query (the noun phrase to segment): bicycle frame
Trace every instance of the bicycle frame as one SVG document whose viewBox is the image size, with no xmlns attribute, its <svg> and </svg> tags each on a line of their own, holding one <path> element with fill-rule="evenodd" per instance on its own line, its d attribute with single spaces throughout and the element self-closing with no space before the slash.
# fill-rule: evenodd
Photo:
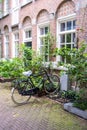
<svg viewBox="0 0 87 130">
<path fill-rule="evenodd" d="M 49 76 L 46 70 L 44 70 L 44 71 L 38 74 L 33 74 L 30 76 L 29 76 L 27 80 L 29 80 L 27 82 L 33 87 L 31 88 L 35 88 L 38 87 L 39 89 L 39 85 L 42 84 L 44 88 L 44 83 L 46 79 L 49 79 L 50 80 Z M 40 81 L 37 86 L 35 85 L 32 79 L 33 77 L 35 80 L 35 77 L 39 77 L 40 75 L 42 77 Z M 43 77 L 46 76 L 45 78 Z"/>
</svg>

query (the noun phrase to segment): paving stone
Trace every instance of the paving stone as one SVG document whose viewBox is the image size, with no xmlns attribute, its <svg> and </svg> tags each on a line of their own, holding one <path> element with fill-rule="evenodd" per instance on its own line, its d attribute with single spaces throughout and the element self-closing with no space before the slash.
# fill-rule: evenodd
<svg viewBox="0 0 87 130">
<path fill-rule="evenodd" d="M 0 130 L 87 130 L 87 120 L 85 120 L 69 113 L 63 110 L 62 106 L 55 102 L 51 100 L 44 97 L 40 98 L 38 98 L 32 97 L 31 103 L 20 106 L 18 106 L 13 103 L 11 99 L 11 91 L 5 87 L 0 86 Z"/>
</svg>

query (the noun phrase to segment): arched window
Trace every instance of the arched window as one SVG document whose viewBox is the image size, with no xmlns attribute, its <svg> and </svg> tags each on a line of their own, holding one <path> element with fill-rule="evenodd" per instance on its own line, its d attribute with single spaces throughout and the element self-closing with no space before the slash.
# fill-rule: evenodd
<svg viewBox="0 0 87 130">
<path fill-rule="evenodd" d="M 23 41 L 27 47 L 31 47 L 32 49 L 32 29 L 31 18 L 28 16 L 26 16 L 23 21 L 22 25 L 24 29 L 23 37 Z"/>
<path fill-rule="evenodd" d="M 38 29 L 38 33 L 37 31 L 38 36 L 38 40 L 37 44 L 38 42 L 37 48 L 40 53 L 43 57 L 43 61 L 48 62 L 49 62 L 49 45 L 48 41 L 46 45 L 46 43 L 47 39 L 46 41 L 46 37 L 50 29 L 49 26 L 50 26 L 49 19 L 49 12 L 46 10 L 44 9 L 40 11 L 37 17 Z"/>
<path fill-rule="evenodd" d="M 72 49 L 74 47 L 76 35 L 75 31 L 76 33 L 75 27 L 76 29 L 76 19 L 75 6 L 73 2 L 72 1 L 69 1 L 62 3 L 58 9 L 56 16 L 57 14 L 57 34 L 58 48 L 62 48 L 64 47 Z M 70 63 L 70 59 L 65 58 L 67 57 L 62 58 L 64 57 L 59 57 L 61 58 L 57 60 L 60 61 L 61 59 L 61 61 L 66 63 Z"/>
</svg>

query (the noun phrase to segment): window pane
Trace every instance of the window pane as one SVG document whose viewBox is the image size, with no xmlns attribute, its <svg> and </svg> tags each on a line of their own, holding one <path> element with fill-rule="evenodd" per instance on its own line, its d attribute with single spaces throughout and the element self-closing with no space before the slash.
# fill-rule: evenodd
<svg viewBox="0 0 87 130">
<path fill-rule="evenodd" d="M 25 42 L 25 45 L 28 47 L 32 47 L 32 42 Z"/>
<path fill-rule="evenodd" d="M 9 58 L 9 44 L 10 43 L 6 42 L 6 58 Z"/>
<path fill-rule="evenodd" d="M 19 42 L 15 42 L 15 56 L 17 57 L 19 53 Z"/>
<path fill-rule="evenodd" d="M 0 44 L 0 57 L 1 59 L 2 50 L 1 41 Z"/>
<path fill-rule="evenodd" d="M 43 54 L 43 46 L 40 46 L 40 53 Z"/>
<path fill-rule="evenodd" d="M 48 27 L 45 27 L 45 34 L 49 33 L 48 32 Z"/>
<path fill-rule="evenodd" d="M 31 30 L 29 32 L 29 38 L 32 37 Z"/>
<path fill-rule="evenodd" d="M 65 23 L 61 23 L 61 31 L 65 31 Z"/>
<path fill-rule="evenodd" d="M 31 30 L 25 32 L 26 38 L 31 38 Z"/>
<path fill-rule="evenodd" d="M 9 0 L 5 0 L 5 11 L 8 11 L 9 7 Z"/>
<path fill-rule="evenodd" d="M 76 27 L 76 20 L 74 20 L 73 23 L 73 29 L 77 28 Z"/>
<path fill-rule="evenodd" d="M 18 40 L 19 38 L 19 34 L 17 32 L 15 35 L 15 40 Z"/>
<path fill-rule="evenodd" d="M 67 57 L 66 58 L 66 63 L 71 63 L 71 57 L 69 56 Z"/>
<path fill-rule="evenodd" d="M 40 35 L 44 35 L 44 28 L 40 28 Z"/>
<path fill-rule="evenodd" d="M 76 35 L 74 34 L 76 33 L 71 34 L 73 35 L 73 42 L 75 42 Z"/>
<path fill-rule="evenodd" d="M 27 30 L 25 33 L 25 37 L 28 38 L 28 34 L 29 35 Z"/>
<path fill-rule="evenodd" d="M 71 25 L 72 27 L 71 21 L 68 21 L 67 24 L 67 30 L 71 30 Z"/>
<path fill-rule="evenodd" d="M 49 56 L 45 55 L 45 62 L 48 62 L 48 57 Z"/>
<path fill-rule="evenodd" d="M 67 44 L 66 47 L 71 49 L 71 44 Z"/>
<path fill-rule="evenodd" d="M 6 41 L 9 41 L 9 36 L 6 36 Z"/>
<path fill-rule="evenodd" d="M 71 34 L 66 34 L 66 43 L 71 43 Z"/>
<path fill-rule="evenodd" d="M 64 48 L 65 46 L 66 45 L 61 45 L 61 48 Z"/>
<path fill-rule="evenodd" d="M 61 35 L 60 36 L 60 43 L 65 43 L 65 34 Z"/>
<path fill-rule="evenodd" d="M 48 54 L 49 52 L 48 46 L 45 46 L 45 53 Z"/>
<path fill-rule="evenodd" d="M 39 39 L 40 37 L 40 53 L 41 53 L 43 57 L 43 61 L 48 61 L 49 60 L 49 56 L 48 51 L 49 51 L 48 44 L 48 40 L 46 36 L 46 35 L 49 31 L 49 27 L 47 26 L 43 26 L 45 27 L 40 28 L 40 34 L 39 32 L 40 36 Z"/>
<path fill-rule="evenodd" d="M 40 45 L 43 45 L 43 38 L 40 38 Z"/>
</svg>

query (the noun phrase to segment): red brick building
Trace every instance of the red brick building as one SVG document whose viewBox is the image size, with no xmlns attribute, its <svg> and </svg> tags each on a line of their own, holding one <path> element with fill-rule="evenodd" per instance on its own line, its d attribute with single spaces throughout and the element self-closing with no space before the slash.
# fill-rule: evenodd
<svg viewBox="0 0 87 130">
<path fill-rule="evenodd" d="M 0 58 L 12 58 L 17 56 L 18 54 L 18 48 L 19 44 L 24 43 L 28 46 L 32 46 L 33 50 L 40 51 L 43 46 L 42 41 L 41 39 L 50 31 L 56 38 L 57 39 L 56 44 L 56 46 L 60 48 L 60 47 L 67 46 L 71 48 L 73 48 L 74 45 L 77 38 L 78 36 L 79 42 L 83 40 L 87 41 L 87 0 L 84 0 L 84 4 L 81 0 L 2 0 L 1 4 L 0 5 L 1 10 L 0 15 Z M 56 61 L 60 60 L 60 58 L 56 56 Z M 49 57 L 47 57 L 47 61 L 49 61 Z"/>
</svg>

